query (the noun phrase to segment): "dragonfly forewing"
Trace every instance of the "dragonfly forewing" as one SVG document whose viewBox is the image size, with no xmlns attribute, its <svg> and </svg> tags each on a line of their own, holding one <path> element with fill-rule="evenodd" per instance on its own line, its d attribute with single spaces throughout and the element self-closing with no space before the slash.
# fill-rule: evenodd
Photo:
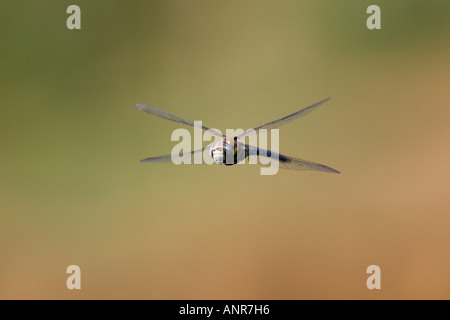
<svg viewBox="0 0 450 320">
<path fill-rule="evenodd" d="M 257 131 L 264 129 L 268 130 L 278 128 L 305 115 L 309 113 L 324 103 L 331 99 L 329 96 L 328 98 L 302 109 L 290 115 L 284 117 L 264 124 L 253 128 L 246 131 L 238 136 L 238 138 L 242 138 L 257 133 Z"/>
<path fill-rule="evenodd" d="M 198 128 L 211 133 L 212 134 L 220 137 L 224 137 L 222 134 L 214 130 L 204 126 L 197 126 L 194 122 L 175 115 L 169 113 L 160 109 L 143 104 L 136 104 L 136 107 L 141 110 L 152 115 L 168 120 L 181 124 L 189 126 L 193 128 Z"/>
</svg>

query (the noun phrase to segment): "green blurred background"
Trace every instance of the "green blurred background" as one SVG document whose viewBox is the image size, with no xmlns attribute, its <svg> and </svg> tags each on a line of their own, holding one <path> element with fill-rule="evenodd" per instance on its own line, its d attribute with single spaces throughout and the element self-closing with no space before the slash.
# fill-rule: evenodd
<svg viewBox="0 0 450 320">
<path fill-rule="evenodd" d="M 450 1 L 330 1 L 217 1 L 4 1 L 0 1 L 0 218 L 0 299 L 98 299 L 450 299 L 450 168 L 450 105 Z M 280 129 L 280 151 L 285 154 L 326 164 L 343 172 L 339 175 L 316 172 L 279 171 L 276 176 L 261 176 L 256 166 L 182 166 L 138 163 L 141 158 L 169 153 L 175 143 L 169 140 L 176 124 L 142 113 L 133 106 L 142 102 L 215 128 L 247 128 L 284 116 L 329 96 L 333 98 L 315 112 Z M 73 263 L 82 267 L 81 291 L 66 289 L 66 268 Z M 366 29 L 366 8 L 373 3 L 381 6 L 381 30 Z M 66 8 L 72 4 L 80 5 L 82 30 L 66 29 Z M 366 268 L 373 263 L 381 267 L 381 290 L 366 289 Z"/>
</svg>

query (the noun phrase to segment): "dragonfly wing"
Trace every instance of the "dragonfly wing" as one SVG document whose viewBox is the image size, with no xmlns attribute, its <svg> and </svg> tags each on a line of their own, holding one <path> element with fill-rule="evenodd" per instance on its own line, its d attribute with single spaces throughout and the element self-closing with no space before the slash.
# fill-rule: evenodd
<svg viewBox="0 0 450 320">
<path fill-rule="evenodd" d="M 247 146 L 248 150 L 249 156 L 260 156 L 267 157 L 272 159 L 272 161 L 277 161 L 279 165 L 279 168 L 285 169 L 296 170 L 303 170 L 301 171 L 309 170 L 320 171 L 334 173 L 341 173 L 334 169 L 324 165 L 317 163 L 305 160 L 295 158 L 276 153 L 270 150 L 266 150 L 251 146 Z"/>
<path fill-rule="evenodd" d="M 194 122 L 172 114 L 154 107 L 148 106 L 144 104 L 136 104 L 136 107 L 141 110 L 155 116 L 168 120 L 195 128 L 199 128 L 205 131 L 207 131 L 214 135 L 221 137 L 225 137 L 223 135 L 216 131 L 212 129 L 208 128 L 204 126 L 198 126 L 194 124 Z"/>
<path fill-rule="evenodd" d="M 237 137 L 240 138 L 256 133 L 258 130 L 265 129 L 272 129 L 279 128 L 279 127 L 299 118 L 307 114 L 315 109 L 324 103 L 331 99 L 331 97 L 325 99 L 305 108 L 292 114 L 287 116 L 256 127 L 252 129 L 249 129 Z"/>
<path fill-rule="evenodd" d="M 152 157 L 150 157 L 142 160 L 139 162 L 172 162 L 172 153 L 167 155 Z M 178 157 L 181 159 L 183 159 L 191 157 L 191 163 L 193 163 L 193 158 L 196 153 L 202 152 L 206 149 L 210 147 L 208 146 L 201 149 L 198 149 L 186 154 L 184 154 L 180 156 L 179 154 L 175 154 L 173 155 L 174 157 Z"/>
</svg>

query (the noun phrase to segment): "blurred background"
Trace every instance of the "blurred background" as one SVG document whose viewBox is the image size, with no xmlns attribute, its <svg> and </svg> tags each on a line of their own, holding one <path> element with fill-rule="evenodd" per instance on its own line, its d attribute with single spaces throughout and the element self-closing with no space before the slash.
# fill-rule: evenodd
<svg viewBox="0 0 450 320">
<path fill-rule="evenodd" d="M 450 167 L 450 89 L 449 1 L 273 1 L 251 0 L 211 1 L 75 1 L 1 1 L 0 6 L 0 69 L 0 299 L 450 299 Z M 311 114 L 279 129 L 281 153 L 325 164 L 343 172 L 339 175 L 316 172 L 280 171 L 275 176 L 262 176 L 257 166 L 232 167 L 138 163 L 142 158 L 170 153 L 175 143 L 169 139 L 177 124 L 147 115 L 134 107 L 142 102 L 214 128 L 249 128 L 289 114 L 329 96 L 333 98 Z M 81 30 L 66 29 L 66 8 L 73 3 L 81 8 Z M 73 264 L 81 267 L 81 290 L 66 289 L 66 267 Z M 366 267 L 375 264 L 381 268 L 381 290 L 366 289 Z M 381 30 L 366 29 L 367 7 L 373 3 L 381 7 Z"/>
</svg>

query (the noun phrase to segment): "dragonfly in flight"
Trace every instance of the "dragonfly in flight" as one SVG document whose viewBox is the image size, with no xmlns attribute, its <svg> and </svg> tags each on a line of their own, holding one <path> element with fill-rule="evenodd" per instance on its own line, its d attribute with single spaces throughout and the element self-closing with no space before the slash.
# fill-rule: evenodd
<svg viewBox="0 0 450 320">
<path fill-rule="evenodd" d="M 209 147 L 209 154 L 216 164 L 234 165 L 242 161 L 251 156 L 258 156 L 267 157 L 278 162 L 280 168 L 294 170 L 310 170 L 334 173 L 340 173 L 340 172 L 325 165 L 284 155 L 249 145 L 240 140 L 244 138 L 264 129 L 268 130 L 278 128 L 309 113 L 330 99 L 331 98 L 327 98 L 282 118 L 266 123 L 248 130 L 234 137 L 228 137 L 213 129 L 203 126 L 199 127 L 196 123 L 178 116 L 169 113 L 160 109 L 142 104 L 136 104 L 137 108 L 152 115 L 194 128 L 198 127 L 204 131 L 216 136 L 220 137 L 220 140 L 207 147 L 195 150 L 186 155 L 180 157 L 190 156 L 192 157 L 195 153 L 202 152 Z M 172 162 L 172 154 L 160 156 L 151 157 L 141 160 L 141 162 Z"/>
</svg>

